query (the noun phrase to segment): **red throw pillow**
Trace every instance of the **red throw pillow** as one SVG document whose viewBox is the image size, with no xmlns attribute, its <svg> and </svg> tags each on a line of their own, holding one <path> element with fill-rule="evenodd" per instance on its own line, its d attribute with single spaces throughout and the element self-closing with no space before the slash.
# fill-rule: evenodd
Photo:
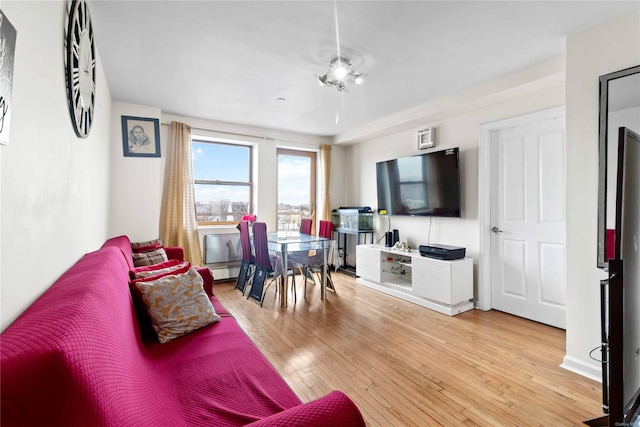
<svg viewBox="0 0 640 427">
<path fill-rule="evenodd" d="M 179 260 L 172 259 L 167 261 L 152 265 L 146 266 L 136 267 L 132 270 L 129 271 L 129 273 L 131 280 L 135 279 L 136 273 L 160 270 L 166 268 L 175 266 L 181 263 Z"/>
<path fill-rule="evenodd" d="M 145 277 L 136 278 L 131 281 L 132 284 L 143 282 L 154 281 L 166 276 L 170 275 L 174 275 L 183 274 L 189 271 L 191 267 L 190 262 L 185 262 L 173 267 L 179 267 L 177 268 L 169 267 L 162 270 L 168 270 L 157 274 Z"/>
<path fill-rule="evenodd" d="M 183 272 L 185 267 L 190 267 L 190 262 L 183 262 L 172 266 L 171 266 L 155 270 L 145 271 L 141 271 L 135 272 L 131 278 L 131 280 L 134 280 L 143 278 L 147 278 L 152 276 L 165 275 L 165 273 L 180 274 L 175 272 Z"/>
</svg>

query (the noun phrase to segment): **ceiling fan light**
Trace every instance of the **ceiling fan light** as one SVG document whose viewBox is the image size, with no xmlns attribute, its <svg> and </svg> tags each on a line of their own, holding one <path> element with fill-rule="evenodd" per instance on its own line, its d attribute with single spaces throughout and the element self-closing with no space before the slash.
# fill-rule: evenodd
<svg viewBox="0 0 640 427">
<path fill-rule="evenodd" d="M 358 84 L 362 84 L 364 80 L 364 75 L 360 73 L 357 73 L 352 76 L 352 78 L 354 83 L 360 85 Z"/>
<path fill-rule="evenodd" d="M 341 57 L 336 57 L 331 61 L 329 69 L 325 75 L 321 76 L 316 76 L 320 85 L 323 86 L 334 86 L 339 92 L 348 92 L 345 83 L 350 82 L 357 84 L 361 84 L 366 74 L 361 73 L 357 73 L 354 67 L 349 60 Z"/>
<path fill-rule="evenodd" d="M 334 75 L 336 79 L 341 81 L 345 79 L 348 75 L 349 71 L 346 66 L 342 65 L 339 65 L 334 71 Z"/>
</svg>

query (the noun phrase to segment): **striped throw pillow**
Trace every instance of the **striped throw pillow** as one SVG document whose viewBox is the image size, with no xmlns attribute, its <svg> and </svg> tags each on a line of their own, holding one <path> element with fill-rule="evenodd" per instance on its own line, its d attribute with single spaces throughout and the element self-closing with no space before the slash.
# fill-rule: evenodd
<svg viewBox="0 0 640 427">
<path fill-rule="evenodd" d="M 133 262 L 135 267 L 145 266 L 152 265 L 168 261 L 168 258 L 164 249 L 165 248 L 159 248 L 157 249 L 140 253 L 132 253 Z"/>
</svg>

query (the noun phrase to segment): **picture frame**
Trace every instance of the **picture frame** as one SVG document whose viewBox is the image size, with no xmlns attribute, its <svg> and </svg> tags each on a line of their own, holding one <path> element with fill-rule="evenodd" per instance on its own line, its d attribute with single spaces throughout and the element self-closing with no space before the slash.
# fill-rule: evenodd
<svg viewBox="0 0 640 427">
<path fill-rule="evenodd" d="M 161 157 L 160 144 L 160 128 L 159 119 L 128 116 L 121 116 L 123 144 L 123 152 L 125 157 Z"/>
<path fill-rule="evenodd" d="M 12 107 L 12 87 L 14 66 L 15 48 L 17 36 L 17 32 L 2 10 L 0 10 L 0 145 L 8 145 L 10 138 L 10 127 Z"/>
</svg>

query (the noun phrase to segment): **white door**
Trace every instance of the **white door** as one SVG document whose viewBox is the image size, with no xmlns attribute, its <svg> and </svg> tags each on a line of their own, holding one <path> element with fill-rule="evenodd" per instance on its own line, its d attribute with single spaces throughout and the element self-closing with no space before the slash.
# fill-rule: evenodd
<svg viewBox="0 0 640 427">
<path fill-rule="evenodd" d="M 491 132 L 491 271 L 491 294 L 492 308 L 560 328 L 566 328 L 565 307 L 566 294 L 565 159 L 565 119 L 564 115 L 553 118 L 541 120 Z"/>
</svg>

